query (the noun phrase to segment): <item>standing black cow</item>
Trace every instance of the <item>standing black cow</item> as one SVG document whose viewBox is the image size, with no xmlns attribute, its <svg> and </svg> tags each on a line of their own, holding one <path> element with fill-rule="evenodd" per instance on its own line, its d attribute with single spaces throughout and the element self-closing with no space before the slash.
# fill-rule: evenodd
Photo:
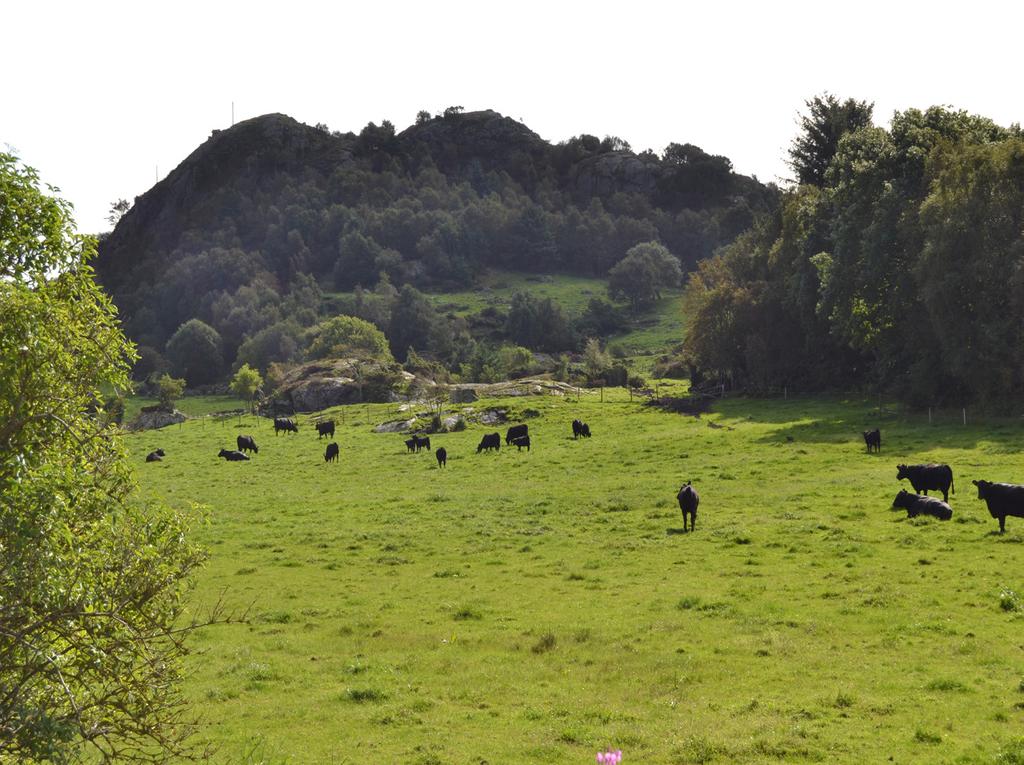
<svg viewBox="0 0 1024 765">
<path fill-rule="evenodd" d="M 978 498 L 985 500 L 991 516 L 999 521 L 1000 533 L 1005 533 L 1005 521 L 1007 516 L 1019 517 L 1024 518 L 1024 486 L 1004 483 L 995 483 L 982 480 L 976 480 L 971 482 L 978 487 Z"/>
<path fill-rule="evenodd" d="M 422 449 L 426 449 L 430 451 L 432 447 L 431 447 L 429 435 L 424 437 L 414 437 L 416 444 L 415 450 L 418 452 Z"/>
<path fill-rule="evenodd" d="M 529 435 L 527 435 L 517 437 L 512 440 L 511 444 L 516 446 L 520 452 L 525 446 L 529 452 L 531 443 Z"/>
<path fill-rule="evenodd" d="M 222 448 L 217 456 L 225 458 L 228 461 L 247 461 L 251 458 L 239 451 L 230 451 Z"/>
<path fill-rule="evenodd" d="M 864 431 L 862 434 L 869 454 L 873 449 L 876 453 L 880 453 L 881 438 L 880 434 L 880 430 L 876 428 L 872 431 Z"/>
<path fill-rule="evenodd" d="M 572 422 L 573 439 L 578 439 L 582 433 L 583 424 L 579 419 L 574 419 Z"/>
<path fill-rule="evenodd" d="M 505 444 L 510 445 L 515 439 L 528 435 L 528 424 L 520 424 L 508 428 L 505 438 Z"/>
<path fill-rule="evenodd" d="M 587 423 L 582 423 L 581 432 L 581 436 L 585 438 L 591 438 L 591 431 Z"/>
<path fill-rule="evenodd" d="M 275 436 L 281 431 L 297 433 L 297 424 L 289 418 L 278 417 L 274 419 L 274 424 Z"/>
<path fill-rule="evenodd" d="M 682 513 L 684 524 L 684 533 L 687 529 L 687 520 L 689 516 L 689 529 L 691 532 L 695 530 L 695 522 L 699 501 L 699 496 L 696 490 L 691 486 L 691 482 L 687 481 L 685 485 L 681 487 L 677 495 L 677 499 Z"/>
<path fill-rule="evenodd" d="M 447 455 L 445 447 L 440 447 L 436 450 L 435 454 L 439 468 L 446 467 L 446 459 Z"/>
<path fill-rule="evenodd" d="M 484 450 L 489 450 L 500 451 L 501 438 L 499 433 L 485 434 L 477 448 L 477 454 Z"/>
<path fill-rule="evenodd" d="M 339 455 L 339 446 L 335 441 L 327 445 L 324 457 L 326 462 L 338 461 Z"/>
<path fill-rule="evenodd" d="M 333 439 L 335 435 L 335 420 L 328 420 L 321 422 L 317 422 L 316 426 L 318 434 L 318 440 L 325 436 L 329 436 Z"/>
<path fill-rule="evenodd" d="M 418 441 L 417 437 L 413 436 L 413 437 L 404 441 L 408 451 L 411 452 L 415 452 L 417 449 L 417 445 Z"/>
<path fill-rule="evenodd" d="M 258 454 L 258 448 L 253 437 L 249 435 L 239 435 L 236 439 L 237 448 L 239 452 L 250 451 Z"/>
<path fill-rule="evenodd" d="M 950 520 L 953 513 L 952 509 L 947 503 L 936 498 L 914 494 L 901 490 L 893 502 L 893 507 L 907 509 L 907 518 L 912 518 L 922 514 L 931 515 L 941 520 Z"/>
<path fill-rule="evenodd" d="M 949 465 L 941 464 L 932 464 L 910 465 L 901 464 L 897 466 L 898 471 L 897 480 L 908 479 L 916 493 L 927 495 L 929 490 L 938 490 L 943 492 L 943 501 L 948 502 L 948 495 L 951 489 L 955 495 L 955 490 L 952 471 Z"/>
</svg>

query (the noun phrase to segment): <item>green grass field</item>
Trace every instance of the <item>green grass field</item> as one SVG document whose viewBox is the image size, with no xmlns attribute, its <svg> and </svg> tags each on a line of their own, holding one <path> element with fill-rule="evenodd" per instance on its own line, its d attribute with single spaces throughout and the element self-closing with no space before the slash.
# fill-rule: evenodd
<svg viewBox="0 0 1024 765">
<path fill-rule="evenodd" d="M 626 401 L 620 391 L 607 391 L 604 404 L 588 393 L 580 403 L 553 397 L 480 402 L 539 412 L 530 422 L 533 451 L 474 454 L 484 426 L 432 438 L 450 454 L 442 471 L 430 453 L 408 454 L 399 435 L 373 434 L 370 427 L 394 415 L 394 405 L 336 409 L 341 462 L 329 466 L 306 418 L 297 435 L 275 435 L 268 420 L 196 421 L 127 438 L 143 489 L 180 506 L 205 502 L 209 519 L 196 532 L 212 553 L 193 598 L 199 611 L 221 597 L 237 610 L 252 606 L 251 623 L 214 626 L 199 633 L 188 690 L 224 763 L 588 763 L 604 747 L 622 748 L 625 763 L 899 762 L 1024 763 L 1024 520 L 1010 519 L 1002 537 L 969 480 L 1024 481 L 1020 422 L 928 425 L 925 417 L 878 417 L 868 401 L 834 399 L 726 400 L 702 418 L 660 413 Z M 949 461 L 955 472 L 954 521 L 912 520 L 892 510 L 897 462 Z M 689 478 L 702 494 L 696 533 L 683 535 L 674 493 Z M 248 463 L 224 463 L 215 456 L 240 433 L 253 433 L 262 450 Z M 882 454 L 867 455 L 859 431 L 881 425 Z M 569 425 L 575 415 L 591 424 L 594 438 L 573 442 Z M 165 462 L 144 465 L 142 456 L 159 445 L 168 452 Z"/>
</svg>

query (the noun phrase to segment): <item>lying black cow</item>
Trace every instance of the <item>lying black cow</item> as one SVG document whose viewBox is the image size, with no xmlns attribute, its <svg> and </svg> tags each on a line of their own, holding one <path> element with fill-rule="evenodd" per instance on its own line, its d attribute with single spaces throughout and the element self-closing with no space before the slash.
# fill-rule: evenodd
<svg viewBox="0 0 1024 765">
<path fill-rule="evenodd" d="M 435 454 L 439 468 L 446 467 L 446 459 L 447 455 L 445 447 L 440 447 L 436 450 Z"/>
<path fill-rule="evenodd" d="M 289 418 L 285 418 L 274 418 L 274 424 L 275 436 L 281 431 L 297 433 L 297 424 Z"/>
<path fill-rule="evenodd" d="M 914 494 L 901 490 L 893 501 L 893 507 L 906 509 L 908 519 L 921 515 L 930 515 L 942 520 L 951 520 L 953 512 L 952 508 L 945 502 L 936 498 Z"/>
<path fill-rule="evenodd" d="M 339 455 L 339 445 L 335 442 L 327 445 L 324 457 L 326 462 L 338 461 Z"/>
<path fill-rule="evenodd" d="M 258 448 L 253 437 L 248 435 L 239 435 L 236 439 L 237 447 L 239 452 L 250 451 L 258 454 Z"/>
<path fill-rule="evenodd" d="M 978 489 L 978 498 L 985 500 L 991 516 L 999 521 L 1000 533 L 1005 533 L 1005 520 L 1007 516 L 1020 517 L 1024 518 L 1024 486 L 1004 483 L 994 483 L 982 480 L 971 481 Z"/>
<path fill-rule="evenodd" d="M 422 449 L 427 449 L 429 452 L 431 449 L 430 439 L 428 435 L 427 437 L 414 437 L 416 444 L 415 450 L 418 452 Z"/>
<path fill-rule="evenodd" d="M 151 452 L 146 456 L 145 461 L 150 462 L 161 461 L 165 454 L 164 450 L 158 449 Z"/>
<path fill-rule="evenodd" d="M 898 471 L 897 480 L 908 479 L 916 493 L 927 495 L 929 490 L 937 490 L 943 492 L 943 501 L 948 502 L 948 496 L 951 489 L 955 495 L 955 490 L 952 471 L 949 465 L 941 464 L 932 464 L 910 465 L 901 464 L 897 466 Z"/>
<path fill-rule="evenodd" d="M 529 435 L 524 435 L 514 438 L 511 443 L 511 444 L 516 446 L 520 452 L 525 446 L 529 452 L 531 443 Z"/>
<path fill-rule="evenodd" d="M 492 449 L 496 451 L 500 451 L 501 438 L 499 433 L 485 434 L 477 448 L 477 454 L 484 450 L 488 450 Z"/>
<path fill-rule="evenodd" d="M 880 453 L 881 438 L 880 434 L 880 430 L 876 428 L 875 430 L 862 432 L 863 437 L 868 451 L 869 453 L 873 451 Z"/>
<path fill-rule="evenodd" d="M 681 487 L 677 495 L 677 499 L 682 513 L 684 524 L 684 533 L 687 529 L 687 520 L 689 516 L 689 531 L 695 531 L 695 522 L 699 501 L 699 496 L 696 490 L 691 486 L 691 482 L 687 481 L 685 485 Z"/>
<path fill-rule="evenodd" d="M 250 458 L 245 454 L 239 451 L 230 451 L 222 448 L 217 456 L 225 458 L 228 461 L 248 461 Z"/>
<path fill-rule="evenodd" d="M 520 438 L 524 436 L 528 436 L 528 424 L 520 424 L 508 428 L 505 438 L 505 444 L 509 445 L 513 443 L 515 439 Z"/>
<path fill-rule="evenodd" d="M 333 439 L 335 435 L 335 420 L 330 420 L 316 423 L 316 426 L 318 434 L 318 440 L 325 436 L 329 436 Z"/>
</svg>

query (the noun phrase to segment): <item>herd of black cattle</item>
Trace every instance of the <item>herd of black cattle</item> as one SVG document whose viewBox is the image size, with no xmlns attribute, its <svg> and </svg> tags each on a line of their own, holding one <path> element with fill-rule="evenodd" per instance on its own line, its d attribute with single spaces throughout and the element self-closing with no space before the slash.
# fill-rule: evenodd
<svg viewBox="0 0 1024 765">
<path fill-rule="evenodd" d="M 950 520 L 954 512 L 948 502 L 949 492 L 955 490 L 952 468 L 944 464 L 925 464 L 913 465 L 899 464 L 897 468 L 897 480 L 908 479 L 915 493 L 900 490 L 893 502 L 893 507 L 905 509 L 909 518 L 927 514 L 943 520 Z M 1008 516 L 1024 518 L 1024 485 L 974 480 L 979 499 L 984 500 L 992 517 L 998 520 L 1001 533 L 1005 532 L 1005 523 Z M 694 531 L 699 498 L 696 489 L 688 481 L 679 490 L 677 498 L 683 517 L 684 531 Z M 252 435 L 237 435 L 236 450 L 220 449 L 218 456 L 228 461 L 246 461 L 250 459 L 246 452 L 258 453 L 259 449 Z M 332 439 L 324 452 L 325 462 L 336 462 L 339 457 L 339 446 L 335 441 L 335 420 L 315 422 L 319 440 L 324 437 Z M 505 437 L 505 445 L 530 450 L 531 443 L 527 423 L 508 427 Z M 409 452 L 432 451 L 429 436 L 414 435 L 404 442 Z M 499 451 L 501 446 L 500 433 L 490 433 L 483 436 L 475 452 Z M 868 452 L 881 453 L 881 434 L 878 428 L 862 433 Z M 274 421 L 275 436 L 282 432 L 299 433 L 296 421 L 278 416 Z M 592 437 L 589 426 L 575 418 L 572 423 L 573 439 Z M 435 455 L 439 468 L 446 467 L 448 450 L 438 446 Z M 162 448 L 147 454 L 146 462 L 161 461 L 165 454 Z M 943 500 L 927 495 L 932 490 L 943 492 Z"/>
</svg>

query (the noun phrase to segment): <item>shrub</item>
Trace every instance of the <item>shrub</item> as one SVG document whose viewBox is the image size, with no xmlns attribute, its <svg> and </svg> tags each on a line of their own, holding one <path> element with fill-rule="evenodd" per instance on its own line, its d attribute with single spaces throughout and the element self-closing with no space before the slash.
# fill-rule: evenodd
<svg viewBox="0 0 1024 765">
<path fill-rule="evenodd" d="M 190 386 L 195 386 L 212 383 L 220 378 L 224 368 L 224 362 L 221 337 L 215 329 L 198 319 L 191 319 L 180 326 L 168 342 L 165 351 L 174 372 L 184 378 Z"/>
</svg>

